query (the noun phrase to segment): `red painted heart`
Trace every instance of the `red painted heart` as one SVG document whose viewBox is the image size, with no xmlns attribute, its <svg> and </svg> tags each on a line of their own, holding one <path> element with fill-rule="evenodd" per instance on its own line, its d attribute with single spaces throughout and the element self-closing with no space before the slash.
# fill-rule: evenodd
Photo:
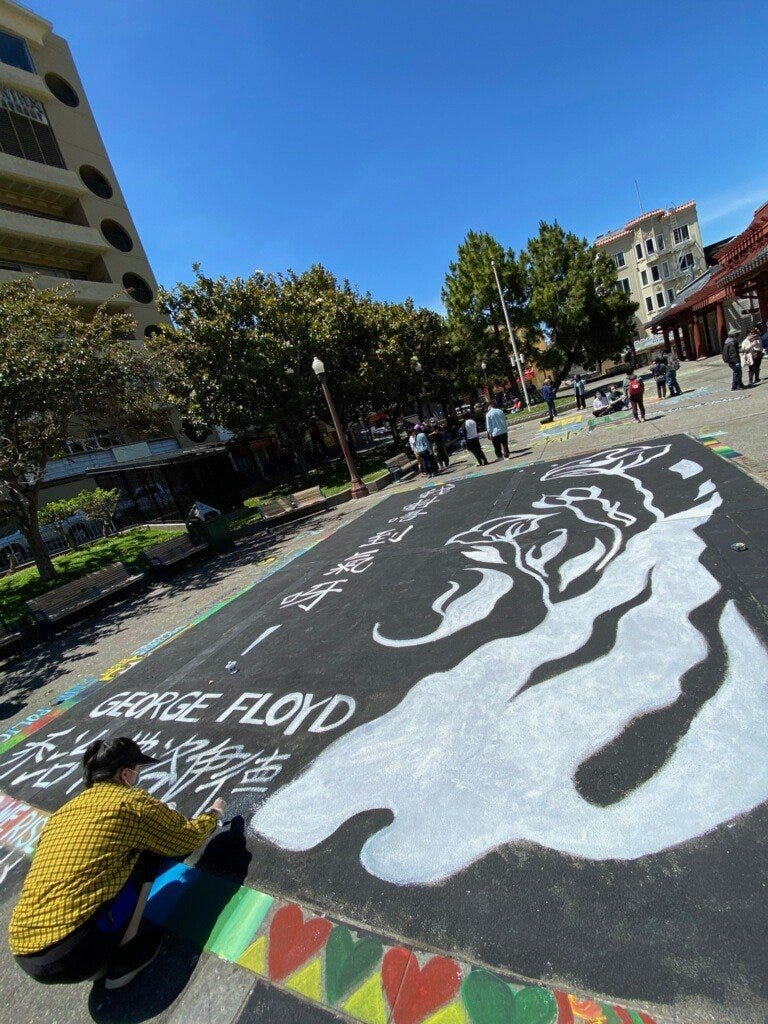
<svg viewBox="0 0 768 1024">
<path fill-rule="evenodd" d="M 393 1024 L 418 1024 L 452 1000 L 458 994 L 461 978 L 460 967 L 453 961 L 444 957 L 434 957 L 422 968 L 413 954 L 402 948 L 396 947 L 388 951 L 382 962 L 382 980 L 392 1012 Z"/>
<path fill-rule="evenodd" d="M 330 922 L 323 918 L 313 918 L 304 923 L 301 908 L 293 903 L 281 908 L 275 915 L 271 923 L 269 935 L 269 976 L 274 981 L 281 981 L 305 963 L 325 945 L 333 926 Z"/>
</svg>

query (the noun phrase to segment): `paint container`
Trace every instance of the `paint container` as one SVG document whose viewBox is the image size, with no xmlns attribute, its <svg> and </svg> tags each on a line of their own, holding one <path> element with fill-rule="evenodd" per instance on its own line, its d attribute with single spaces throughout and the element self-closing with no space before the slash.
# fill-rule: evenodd
<svg viewBox="0 0 768 1024">
<path fill-rule="evenodd" d="M 239 670 L 236 661 L 232 660 L 227 663 L 225 667 L 228 673 L 233 675 L 237 674 Z"/>
<path fill-rule="evenodd" d="M 738 552 L 742 552 L 747 550 L 747 545 L 742 542 L 736 542 L 731 544 L 731 549 Z"/>
</svg>

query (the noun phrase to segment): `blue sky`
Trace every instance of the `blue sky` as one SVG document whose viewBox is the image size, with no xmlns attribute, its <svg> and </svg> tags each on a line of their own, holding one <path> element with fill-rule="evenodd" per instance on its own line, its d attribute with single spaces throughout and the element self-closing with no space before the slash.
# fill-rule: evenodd
<svg viewBox="0 0 768 1024">
<path fill-rule="evenodd" d="M 768 194 L 768 63 L 768 3 L 756 2 L 614 2 L 543 0 L 535 3 L 494 0 L 300 0 L 27 0 L 69 41 L 117 174 L 159 281 L 167 285 L 190 277 L 193 260 L 213 275 L 305 268 L 318 261 L 380 298 L 399 300 L 411 294 L 417 303 L 437 307 L 448 262 L 468 229 L 490 231 L 504 243 L 520 249 L 545 218 L 591 238 L 637 215 L 636 177 L 645 209 L 697 199 L 705 244 L 741 229 Z"/>
</svg>

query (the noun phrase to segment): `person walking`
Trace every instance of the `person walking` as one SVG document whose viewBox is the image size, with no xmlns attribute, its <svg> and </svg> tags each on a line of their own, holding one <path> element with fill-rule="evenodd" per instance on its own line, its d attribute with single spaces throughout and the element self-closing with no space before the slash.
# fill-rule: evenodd
<svg viewBox="0 0 768 1024">
<path fill-rule="evenodd" d="M 492 405 L 486 413 L 486 427 L 487 433 L 493 445 L 497 461 L 510 458 L 508 442 L 508 423 L 503 410 L 497 405 Z"/>
<path fill-rule="evenodd" d="M 9 947 L 23 972 L 43 984 L 62 984 L 93 980 L 105 974 L 105 988 L 124 987 L 154 958 L 161 946 L 162 932 L 141 920 L 151 885 L 166 865 L 166 858 L 185 858 L 212 835 L 227 809 L 224 800 L 216 799 L 208 810 L 190 820 L 136 786 L 143 766 L 155 763 L 132 738 L 121 737 L 91 742 L 82 758 L 85 789 L 50 816 L 43 830 L 9 926 Z"/>
<path fill-rule="evenodd" d="M 555 398 L 555 392 L 551 381 L 548 377 L 544 383 L 541 390 L 542 396 L 549 410 L 550 418 L 554 419 L 557 415 L 554 398 Z"/>
<path fill-rule="evenodd" d="M 633 372 L 630 372 L 629 379 L 628 394 L 633 417 L 637 422 L 645 422 L 644 393 L 644 385 L 641 379 Z"/>
<path fill-rule="evenodd" d="M 681 395 L 682 393 L 677 380 L 677 373 L 680 367 L 680 363 L 676 353 L 673 349 L 667 354 L 666 377 L 666 381 L 668 392 L 670 397 L 675 397 Z"/>
<path fill-rule="evenodd" d="M 477 423 L 470 413 L 465 415 L 464 428 L 466 440 L 466 447 L 476 458 L 478 465 L 487 466 L 488 461 L 479 441 Z"/>
<path fill-rule="evenodd" d="M 428 436 L 433 448 L 433 450 L 437 463 L 444 468 L 448 468 L 449 464 L 449 459 L 445 436 L 437 420 L 433 419 L 430 424 L 430 430 Z"/>
<path fill-rule="evenodd" d="M 732 374 L 731 390 L 738 390 L 744 388 L 742 372 L 742 365 L 740 355 L 738 342 L 739 332 L 736 328 L 732 328 L 729 332 L 722 350 L 722 360 L 731 368 Z"/>
<path fill-rule="evenodd" d="M 652 374 L 656 384 L 658 400 L 662 400 L 666 398 L 666 388 L 667 366 L 658 354 L 653 361 L 652 370 Z"/>
<path fill-rule="evenodd" d="M 757 330 L 751 329 L 748 333 L 742 345 L 742 352 L 747 346 L 748 372 L 748 378 L 750 387 L 760 382 L 760 368 L 763 356 L 763 348 L 761 340 Z"/>
<path fill-rule="evenodd" d="M 435 460 L 431 443 L 428 438 L 424 427 L 420 425 L 416 438 L 415 445 L 415 449 L 417 453 L 421 458 L 423 467 L 423 472 L 429 477 L 434 476 L 438 468 Z"/>
</svg>

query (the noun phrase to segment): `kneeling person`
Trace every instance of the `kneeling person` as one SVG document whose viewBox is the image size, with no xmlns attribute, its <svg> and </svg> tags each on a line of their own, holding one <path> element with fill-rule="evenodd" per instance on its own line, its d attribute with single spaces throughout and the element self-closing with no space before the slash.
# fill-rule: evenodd
<svg viewBox="0 0 768 1024">
<path fill-rule="evenodd" d="M 141 767 L 155 762 L 132 739 L 121 737 L 89 744 L 83 758 L 85 790 L 62 806 L 47 821 L 9 926 L 9 944 L 18 964 L 30 977 L 47 984 L 83 982 L 106 974 L 105 988 L 118 988 L 128 983 L 158 952 L 162 933 L 148 925 L 139 926 L 151 885 L 164 866 L 164 858 L 185 858 L 213 833 L 227 808 L 223 800 L 216 800 L 208 811 L 190 820 L 136 786 Z"/>
</svg>

